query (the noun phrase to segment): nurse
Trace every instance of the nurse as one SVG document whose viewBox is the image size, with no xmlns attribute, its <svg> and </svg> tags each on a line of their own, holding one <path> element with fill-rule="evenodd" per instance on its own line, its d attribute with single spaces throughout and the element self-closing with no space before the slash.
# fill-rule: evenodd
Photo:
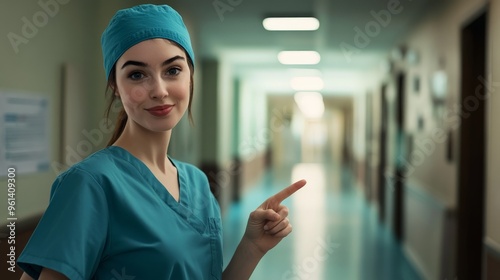
<svg viewBox="0 0 500 280">
<path fill-rule="evenodd" d="M 193 72 L 195 60 L 188 32 L 179 14 L 169 6 L 148 4 L 117 11 L 102 36 L 102 49 L 109 90 L 114 94 L 107 110 L 118 99 L 123 105 L 114 134 L 107 147 L 95 153 L 60 175 L 52 185 L 49 205 L 31 238 L 18 260 L 18 264 L 25 272 L 21 279 L 104 279 L 187 280 L 210 279 L 248 279 L 263 256 L 291 232 L 292 228 L 287 217 L 288 209 L 280 203 L 306 184 L 304 180 L 298 181 L 267 200 L 250 215 L 245 233 L 227 268 L 223 272 L 221 221 L 219 206 L 210 191 L 206 176 L 197 168 L 169 157 L 168 148 L 172 130 L 186 112 L 191 116 L 191 104 L 193 96 Z"/>
</svg>

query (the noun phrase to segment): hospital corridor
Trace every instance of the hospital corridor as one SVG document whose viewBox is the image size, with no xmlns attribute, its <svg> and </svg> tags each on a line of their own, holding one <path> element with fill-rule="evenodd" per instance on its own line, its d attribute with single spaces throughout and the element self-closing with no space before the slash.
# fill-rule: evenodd
<svg viewBox="0 0 500 280">
<path fill-rule="evenodd" d="M 261 248 L 256 238 L 244 247 L 253 211 L 269 198 L 303 178 L 308 183 L 281 202 L 289 212 L 279 212 L 281 233 L 288 231 L 287 217 L 293 230 L 258 261 L 250 280 L 500 280 L 500 55 L 500 0 L 271 0 L 37 0 L 0 2 L 0 267 L 0 280 L 20 279 L 26 266 L 32 275 L 55 272 L 71 279 L 190 280 L 235 278 L 234 267 L 252 268 L 258 254 L 237 248 Z M 172 272 L 150 279 L 155 270 L 141 271 L 143 266 Z M 110 270 L 107 265 L 129 254 L 134 256 Z M 66 251 L 54 260 L 43 254 Z M 73 187 L 76 194 L 64 196 L 58 194 Z M 115 230 L 119 224 L 131 232 Z M 75 173 L 71 184 L 64 179 Z M 42 262 L 28 267 L 27 261 Z"/>
<path fill-rule="evenodd" d="M 224 218 L 225 256 L 231 256 L 245 228 L 246 215 L 269 196 L 294 179 L 305 178 L 308 182 L 307 187 L 295 198 L 291 198 L 286 204 L 292 214 L 293 234 L 272 251 L 266 255 L 250 279 L 423 279 L 409 262 L 398 243 L 388 230 L 379 224 L 375 209 L 365 202 L 360 192 L 355 188 L 350 171 L 338 165 L 319 163 L 298 163 L 280 172 L 268 171 L 261 179 L 256 182 L 251 191 L 239 202 L 232 204 Z"/>
</svg>

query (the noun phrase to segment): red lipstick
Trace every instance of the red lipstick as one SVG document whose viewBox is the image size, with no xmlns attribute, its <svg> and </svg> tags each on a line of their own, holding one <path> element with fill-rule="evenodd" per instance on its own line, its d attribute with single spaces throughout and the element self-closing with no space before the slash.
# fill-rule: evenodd
<svg viewBox="0 0 500 280">
<path fill-rule="evenodd" d="M 146 111 L 147 111 L 154 116 L 158 117 L 162 117 L 166 116 L 170 113 L 174 106 L 175 105 L 163 105 L 161 106 L 157 106 L 150 108 L 146 109 Z"/>
</svg>

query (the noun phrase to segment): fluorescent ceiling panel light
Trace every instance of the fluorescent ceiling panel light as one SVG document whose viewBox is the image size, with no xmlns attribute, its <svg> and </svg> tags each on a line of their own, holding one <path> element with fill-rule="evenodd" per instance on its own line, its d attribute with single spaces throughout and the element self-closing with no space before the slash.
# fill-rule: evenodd
<svg viewBox="0 0 500 280">
<path fill-rule="evenodd" d="M 306 118 L 311 119 L 318 119 L 322 117 L 324 113 L 325 108 L 322 96 L 319 92 L 298 92 L 294 95 L 294 99 L 300 110 Z"/>
<path fill-rule="evenodd" d="M 266 30 L 271 31 L 314 31 L 318 29 L 320 25 L 319 20 L 313 17 L 270 17 L 263 20 L 263 25 Z"/>
<path fill-rule="evenodd" d="M 283 51 L 278 54 L 278 59 L 282 64 L 289 65 L 314 65 L 319 63 L 321 59 L 320 55 L 318 52 L 314 51 Z"/>
<path fill-rule="evenodd" d="M 298 91 L 318 91 L 323 89 L 324 87 L 324 83 L 321 77 L 295 77 L 291 79 L 291 86 L 293 90 Z"/>
</svg>

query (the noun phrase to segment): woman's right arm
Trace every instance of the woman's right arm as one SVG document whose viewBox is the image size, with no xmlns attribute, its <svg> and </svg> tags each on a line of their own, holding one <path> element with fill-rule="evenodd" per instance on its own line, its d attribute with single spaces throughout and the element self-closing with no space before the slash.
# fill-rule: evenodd
<svg viewBox="0 0 500 280">
<path fill-rule="evenodd" d="M 67 280 L 69 279 L 62 274 L 53 270 L 45 268 L 43 268 L 39 278 L 39 280 Z M 28 274 L 24 273 L 23 274 L 20 279 L 21 280 L 34 280 Z"/>
<path fill-rule="evenodd" d="M 64 175 L 57 178 L 51 190 L 50 203 L 39 222 L 29 241 L 17 261 L 20 268 L 27 271 L 43 268 L 38 279 L 58 279 L 79 278 L 78 274 L 85 279 L 92 278 L 92 268 L 97 267 L 104 249 L 107 236 L 108 208 L 106 194 L 93 173 L 75 168 L 71 168 Z M 26 274 L 22 280 L 32 280 Z M 48 270 L 47 267 L 59 272 Z M 83 244 L 82 240 L 87 240 Z M 61 259 L 61 255 L 66 256 Z"/>
</svg>

